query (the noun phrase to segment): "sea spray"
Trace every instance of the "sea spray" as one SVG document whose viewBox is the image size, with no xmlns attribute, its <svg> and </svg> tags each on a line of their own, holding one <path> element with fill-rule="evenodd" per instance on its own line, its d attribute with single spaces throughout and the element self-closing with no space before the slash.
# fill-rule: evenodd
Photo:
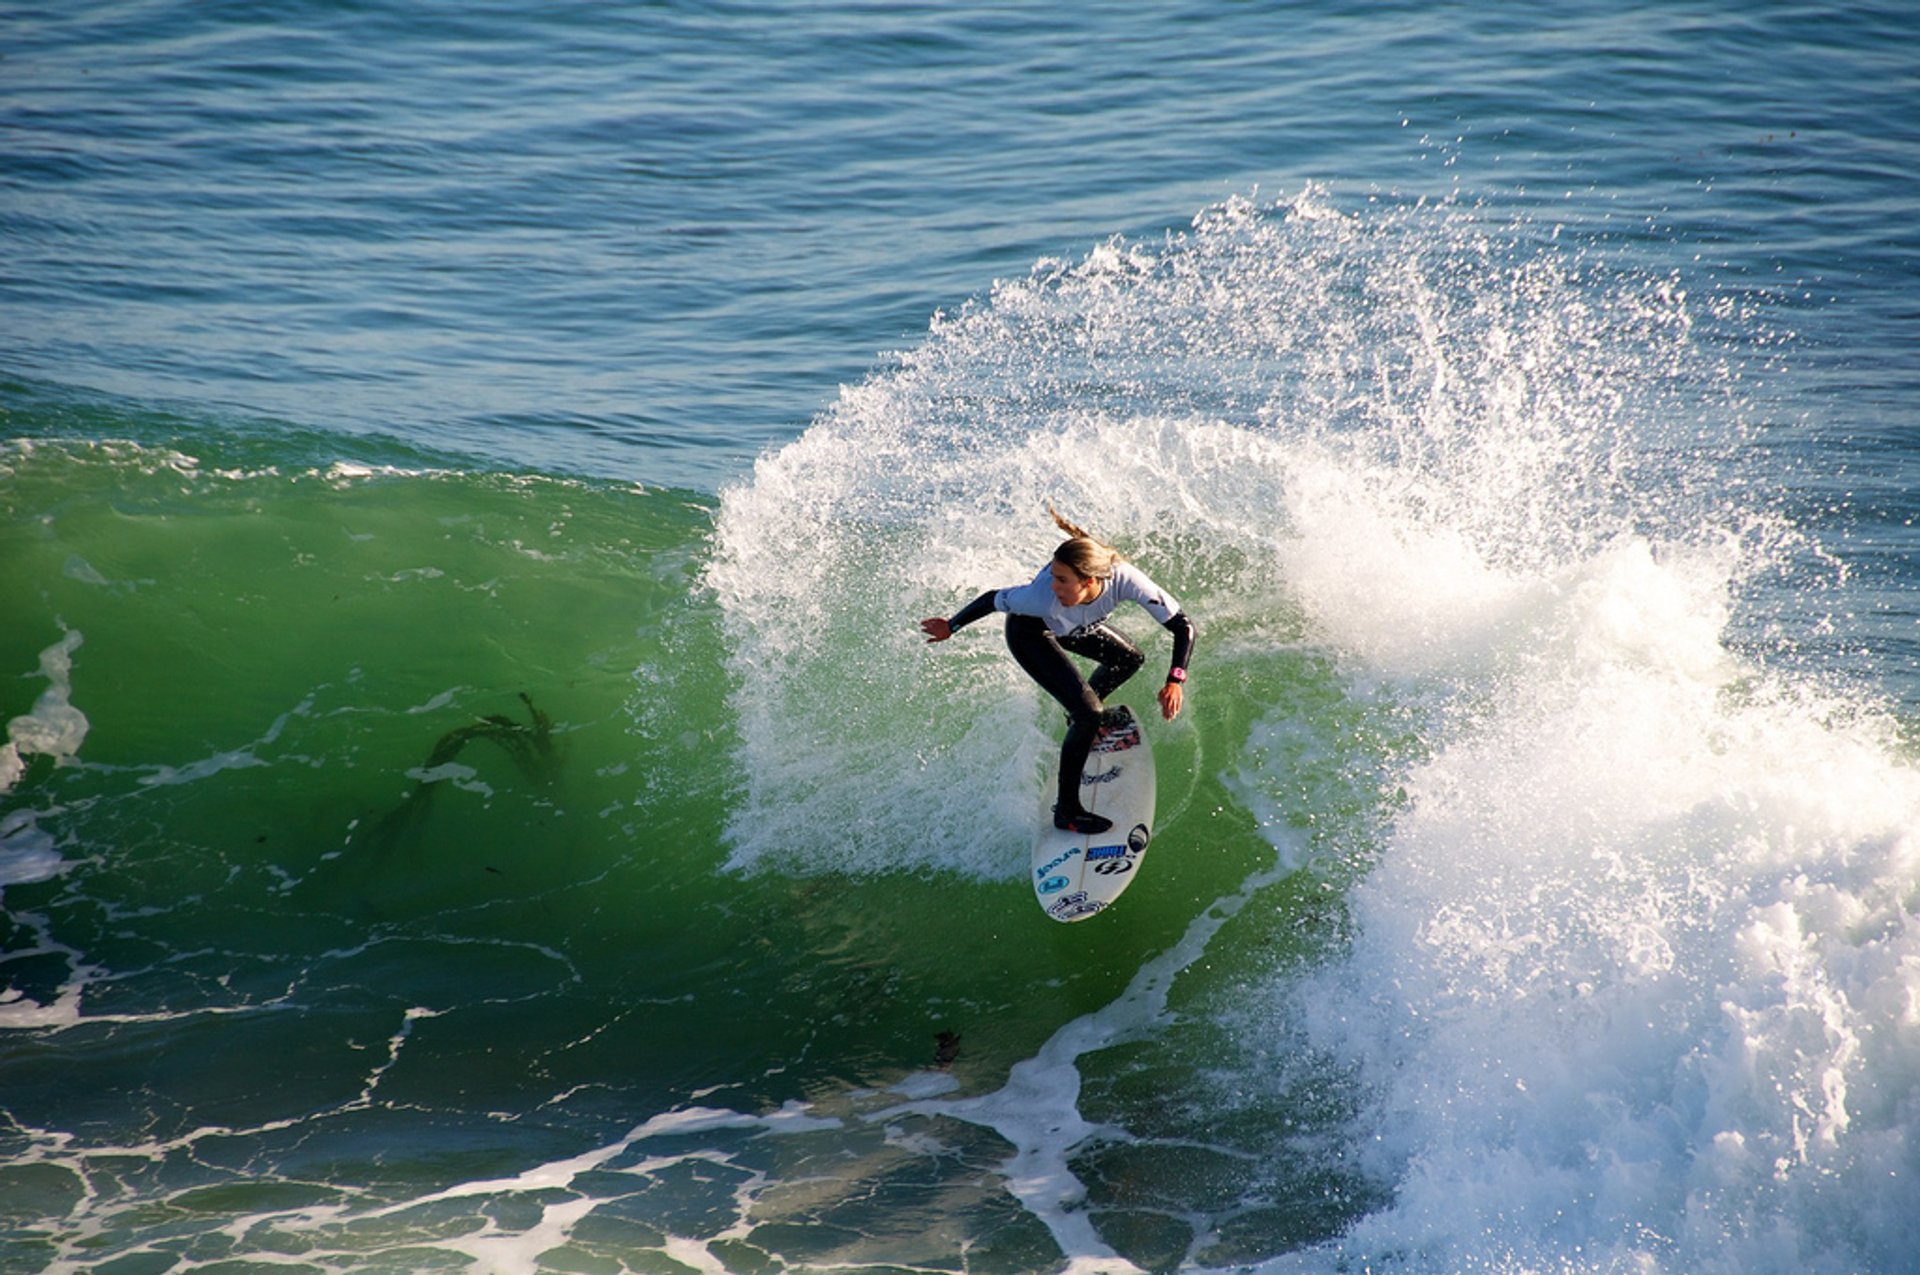
<svg viewBox="0 0 1920 1275">
<path fill-rule="evenodd" d="M 1392 1203 L 1355 1222 L 1320 1258 L 1418 1269 L 1893 1270 L 1916 1239 L 1911 1187 L 1920 1163 L 1903 1098 L 1920 1074 L 1920 1041 L 1905 1026 L 1920 985 L 1920 928 L 1913 920 L 1920 842 L 1920 782 L 1891 719 L 1869 698 L 1754 663 L 1727 640 L 1742 587 L 1799 549 L 1794 531 L 1761 512 L 1703 500 L 1690 530 L 1652 493 L 1646 519 L 1607 513 L 1574 483 L 1564 520 L 1514 519 L 1496 475 L 1505 454 L 1475 439 L 1467 466 L 1406 465 L 1415 448 L 1330 455 L 1293 486 L 1296 540 L 1286 554 L 1308 625 L 1342 655 L 1355 681 L 1425 705 L 1425 725 L 1398 781 L 1400 805 L 1346 896 L 1350 939 L 1338 960 L 1270 984 L 1270 1018 L 1244 1017 L 1248 1037 L 1318 1053 L 1365 1094 L 1350 1142 Z"/>
<path fill-rule="evenodd" d="M 1730 1056 L 1713 1024 L 1813 1013 L 1740 994 L 1725 944 L 1767 949 L 1782 898 L 1743 913 L 1742 847 L 1775 842 L 1742 743 L 1806 712 L 1805 694 L 1730 650 L 1725 637 L 1746 582 L 1803 548 L 1798 534 L 1745 492 L 1736 372 L 1695 340 L 1697 313 L 1675 280 L 1616 271 L 1601 255 L 1444 203 L 1346 213 L 1312 190 L 1270 209 L 1229 202 L 1162 246 L 1111 242 L 1076 264 L 1051 262 L 950 318 L 723 497 L 713 569 L 740 687 L 746 798 L 733 830 L 735 866 L 754 866 L 775 848 L 755 831 L 777 810 L 800 809 L 802 867 L 869 873 L 932 864 L 982 873 L 1009 859 L 1044 776 L 1046 712 L 989 639 L 931 661 L 916 649 L 911 620 L 1024 576 L 1048 546 L 1034 510 L 1059 503 L 1149 565 L 1203 622 L 1195 708 L 1275 645 L 1324 653 L 1347 683 L 1358 748 L 1277 701 L 1250 728 L 1232 780 L 1292 864 L 1350 894 L 1332 916 L 1321 966 L 1289 964 L 1261 995 L 1265 1013 L 1203 992 L 1248 1043 L 1291 1039 L 1314 1061 L 1275 1072 L 1277 1101 L 1340 1110 L 1346 1098 L 1304 1099 L 1315 1086 L 1351 1096 L 1342 1239 L 1297 1230 L 1305 1263 L 1406 1260 L 1504 1269 L 1749 1261 L 1784 1238 L 1763 1215 L 1687 1185 L 1758 1140 L 1768 1174 L 1837 1141 L 1846 1076 L 1865 1054 L 1844 1022 L 1783 1104 L 1779 1131 L 1688 1121 Z M 769 762 L 823 736 L 821 709 L 855 635 L 866 653 L 854 683 L 913 709 L 837 752 L 836 799 L 959 829 L 966 852 L 935 860 L 844 820 L 815 844 L 813 794 Z M 1364 778 L 1313 821 L 1305 853 L 1277 765 L 1332 757 Z M 1880 870 L 1907 860 L 1902 796 L 1886 796 L 1855 835 Z M 1858 712 L 1841 731 L 1893 778 L 1905 774 Z M 1284 1176 L 1249 1182 L 1243 1208 L 1299 1189 Z M 955 810 L 956 775 L 984 793 L 1020 793 Z M 1781 869 L 1803 851 L 1789 831 L 1771 859 Z M 1899 929 L 1891 894 L 1865 910 Z M 1861 989 L 1898 1000 L 1898 978 Z M 1830 1017 L 1841 998 L 1805 992 Z"/>
<path fill-rule="evenodd" d="M 1684 530 L 1696 517 L 1658 493 L 1688 487 L 1701 456 L 1669 449 L 1657 467 L 1636 439 L 1670 416 L 1704 431 L 1719 401 L 1685 397 L 1685 380 L 1719 386 L 1687 345 L 1687 310 L 1669 278 L 1623 278 L 1451 204 L 1348 212 L 1314 189 L 1268 207 L 1241 198 L 1201 212 L 1188 232 L 1154 245 L 1112 240 L 1077 263 L 1049 260 L 954 315 L 937 316 L 925 341 L 843 396 L 796 442 L 757 461 L 751 479 L 723 490 L 707 582 L 722 607 L 742 737 L 743 802 L 730 827 L 733 867 L 749 869 L 775 855 L 787 871 L 877 871 L 913 864 L 988 876 L 1006 871 L 1031 819 L 1052 753 L 1041 700 L 997 649 L 990 625 L 930 652 L 922 647 L 916 617 L 951 613 L 982 590 L 1028 580 L 1052 545 L 1049 502 L 1110 539 L 1176 594 L 1205 629 L 1204 663 L 1257 634 L 1299 636 L 1288 617 L 1364 573 L 1328 557 L 1303 562 L 1294 549 L 1321 519 L 1367 518 L 1369 505 L 1415 512 L 1423 551 L 1484 559 L 1486 568 L 1550 561 L 1648 523 Z M 1375 536 L 1354 535 L 1411 576 L 1459 580 L 1462 575 Z M 950 842 L 897 844 L 900 827 L 950 828 Z M 1346 608 L 1318 606 L 1324 637 L 1338 644 Z"/>
<path fill-rule="evenodd" d="M 1205 621 L 1215 669 L 1241 659 L 1259 635 L 1324 644 L 1360 696 L 1418 706 L 1419 727 L 1385 758 L 1379 840 L 1317 870 L 1355 883 L 1344 909 L 1348 949 L 1317 971 L 1279 979 L 1265 1020 L 1222 1009 L 1256 1041 L 1279 1031 L 1328 1061 L 1320 1080 L 1355 1085 L 1354 1160 L 1392 1203 L 1356 1217 L 1327 1258 L 1506 1269 L 1884 1264 L 1908 1235 L 1905 1223 L 1852 1226 L 1847 1191 L 1886 1224 L 1915 1166 L 1895 1093 L 1917 1066 L 1888 1012 L 1911 999 L 1915 779 L 1877 711 L 1756 667 L 1727 644 L 1745 583 L 1808 551 L 1799 534 L 1745 492 L 1735 374 L 1693 341 L 1696 313 L 1671 279 L 1633 279 L 1447 206 L 1352 218 L 1311 193 L 1268 211 L 1226 204 L 1164 247 L 1113 242 L 1078 264 L 1050 263 L 935 328 L 895 371 L 848 393 L 813 431 L 723 498 L 716 574 L 731 619 L 832 593 L 874 637 L 876 678 L 904 699 L 933 684 L 943 730 L 878 748 L 970 775 L 996 793 L 1008 776 L 1032 790 L 1046 750 L 998 721 L 1008 698 L 1030 724 L 1035 700 L 992 647 L 963 655 L 968 691 L 913 651 L 906 621 L 1020 576 L 1046 546 L 1022 512 L 1061 502 L 1151 564 Z M 768 642 L 745 623 L 731 629 L 747 699 L 788 703 L 816 669 L 756 657 Z M 786 584 L 743 605 L 727 583 L 776 509 Z M 1024 802 L 969 826 L 993 844 L 1016 840 Z M 748 714 L 745 748 L 777 750 L 790 727 Z M 747 790 L 747 813 L 791 799 L 778 776 Z M 872 863 L 858 838 L 838 844 L 836 868 Z M 1242 769 L 1238 788 L 1258 802 L 1277 780 Z M 736 863 L 761 853 L 739 824 Z"/>
</svg>

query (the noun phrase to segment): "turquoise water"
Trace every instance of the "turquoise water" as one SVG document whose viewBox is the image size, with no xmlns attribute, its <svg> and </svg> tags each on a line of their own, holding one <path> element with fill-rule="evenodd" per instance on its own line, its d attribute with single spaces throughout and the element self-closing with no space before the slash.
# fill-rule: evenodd
<svg viewBox="0 0 1920 1275">
<path fill-rule="evenodd" d="M 1916 483 L 1920 19 L 1897 5 L 1347 6 L 399 5 L 371 3 L 0 5 L 0 722 L 0 1266 L 47 1271 L 1899 1271 L 1920 1240 Z M 1053 543 L 1047 502 L 1109 536 L 1180 597 L 1203 631 L 1186 716 L 1153 730 L 1162 819 L 1148 871 L 1110 913 L 1070 928 L 1041 917 L 1021 877 L 1058 727 L 986 625 L 928 649 L 916 621 L 1032 571 Z"/>
</svg>

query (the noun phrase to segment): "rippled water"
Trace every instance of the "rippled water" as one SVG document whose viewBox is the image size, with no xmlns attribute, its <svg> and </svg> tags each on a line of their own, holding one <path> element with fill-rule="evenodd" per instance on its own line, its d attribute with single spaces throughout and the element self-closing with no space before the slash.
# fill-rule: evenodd
<svg viewBox="0 0 1920 1275">
<path fill-rule="evenodd" d="M 1339 6 L 401 5 L 370 3 L 0 5 L 0 822 L 0 1265 L 25 1270 L 1352 1270 L 1901 1271 L 1916 1234 L 1920 812 L 1915 542 L 1920 18 L 1897 5 Z M 1050 546 L 1049 500 L 1111 537 L 1181 598 L 1203 631 L 1186 717 L 1155 731 L 1163 821 L 1150 869 L 1111 913 L 1071 928 L 1045 921 L 1020 876 L 1057 729 L 988 626 L 926 649 L 914 621 L 1029 574 Z"/>
</svg>

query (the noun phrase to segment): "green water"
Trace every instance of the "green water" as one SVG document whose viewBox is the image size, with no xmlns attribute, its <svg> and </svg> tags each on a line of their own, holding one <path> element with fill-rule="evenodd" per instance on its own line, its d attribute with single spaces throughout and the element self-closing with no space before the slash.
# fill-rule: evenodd
<svg viewBox="0 0 1920 1275">
<path fill-rule="evenodd" d="M 1334 750 L 1360 748 L 1369 710 L 1349 702 L 1331 668 L 1305 648 L 1236 649 L 1232 624 L 1219 631 L 1205 729 L 1168 732 L 1160 748 L 1163 824 L 1145 880 L 1100 924 L 1056 926 L 1033 907 L 1019 840 L 995 848 L 997 875 L 869 863 L 861 871 L 820 870 L 834 827 L 793 826 L 794 858 L 725 869 L 743 779 L 733 684 L 713 597 L 703 584 L 714 501 L 685 492 L 441 468 L 422 456 L 311 466 L 300 442 L 162 441 L 165 422 L 125 422 L 141 443 L 23 439 L 0 456 L 0 595 L 13 600 L 0 640 L 0 715 L 22 717 L 50 690 L 42 653 L 67 651 L 66 699 L 86 720 L 71 757 L 32 755 L 5 808 L 65 861 L 58 875 L 6 887 L 7 1011 L 40 1014 L 44 1029 L 10 1033 L 0 1065 L 14 1123 L 0 1136 L 9 1264 L 83 1263 L 89 1255 L 194 1261 L 313 1247 L 316 1268 L 429 1269 L 477 1215 L 450 1203 L 380 1210 L 578 1154 L 654 1114 L 697 1105 L 766 1113 L 798 1100 L 830 1112 L 921 1071 L 989 1090 L 1069 1019 L 1104 1007 L 1203 910 L 1273 861 L 1272 836 L 1338 840 L 1374 805 L 1374 794 L 1294 789 L 1265 835 L 1216 760 L 1242 752 L 1260 700 L 1282 689 L 1304 705 L 1311 740 L 1327 783 L 1352 787 Z M 973 1236 L 987 1268 L 1026 1269 L 1052 1240 L 983 1170 L 1006 1154 L 993 1133 L 938 1120 L 963 1151 L 907 1159 L 840 1130 L 803 1154 L 841 1160 L 832 1191 L 757 1202 L 754 1246 L 798 1261 L 941 1219 Z M 1208 1145 L 1164 1156 L 1147 1142 L 1090 1149 L 1080 1169 L 1124 1249 L 1186 1251 L 1190 1227 L 1164 1221 L 1164 1203 L 1312 1193 L 1260 1149 L 1316 1107 L 1265 1095 L 1208 1100 Z M 1087 1115 L 1151 1134 L 1171 1109 L 1197 1115 L 1196 1064 L 1233 1047 L 1210 1011 L 1084 1065 Z M 1245 978 L 1323 945 L 1338 920 L 1322 882 L 1290 879 L 1243 911 L 1176 984 L 1174 1005 L 1219 1006 Z M 561 1248 L 588 1255 L 674 1229 L 669 1187 L 649 1177 L 648 1203 L 604 1204 Z M 1286 1226 L 1302 1238 L 1327 1233 L 1361 1198 L 1345 1187 Z M 902 847 L 941 835 L 896 812 Z"/>
</svg>

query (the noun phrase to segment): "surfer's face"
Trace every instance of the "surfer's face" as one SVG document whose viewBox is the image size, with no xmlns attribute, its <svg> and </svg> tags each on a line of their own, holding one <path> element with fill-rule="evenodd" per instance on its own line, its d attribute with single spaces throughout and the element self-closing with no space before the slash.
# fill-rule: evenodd
<svg viewBox="0 0 1920 1275">
<path fill-rule="evenodd" d="M 1084 576 L 1059 561 L 1053 561 L 1051 568 L 1051 586 L 1055 597 L 1064 606 L 1084 605 L 1099 596 L 1102 581 L 1095 577 Z"/>
</svg>

